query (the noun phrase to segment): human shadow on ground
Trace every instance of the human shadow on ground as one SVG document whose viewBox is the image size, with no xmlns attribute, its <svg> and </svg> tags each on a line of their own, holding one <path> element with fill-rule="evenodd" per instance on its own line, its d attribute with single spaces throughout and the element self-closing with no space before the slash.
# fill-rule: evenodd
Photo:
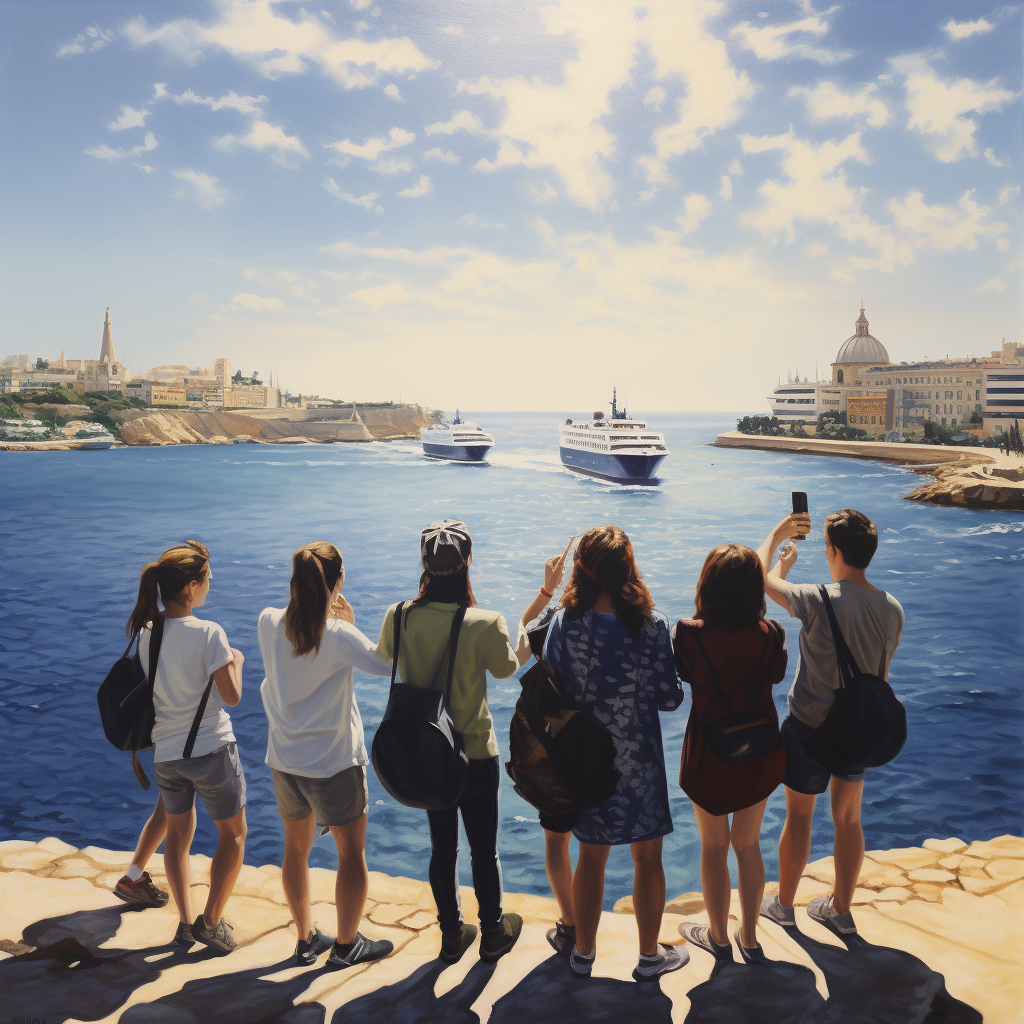
<svg viewBox="0 0 1024 1024">
<path fill-rule="evenodd" d="M 462 982 L 439 998 L 435 996 L 434 991 L 437 980 L 448 967 L 438 959 L 422 966 L 402 981 L 382 988 L 346 1003 L 337 1010 L 331 1024 L 415 1024 L 479 1024 L 479 1016 L 470 1009 L 488 983 L 495 969 L 495 965 L 478 961 L 470 970 Z"/>
<path fill-rule="evenodd" d="M 192 951 L 170 943 L 135 950 L 99 949 L 100 944 L 117 935 L 123 914 L 138 912 L 135 908 L 120 906 L 87 911 L 41 920 L 26 927 L 22 933 L 25 944 L 38 947 L 33 951 L 0 961 L 0 1010 L 12 1017 L 46 1020 L 48 1024 L 61 1024 L 69 1018 L 96 1020 L 107 1016 L 125 1003 L 133 991 L 157 978 L 167 968 L 184 962 L 197 963 L 213 955 L 206 950 Z"/>
</svg>

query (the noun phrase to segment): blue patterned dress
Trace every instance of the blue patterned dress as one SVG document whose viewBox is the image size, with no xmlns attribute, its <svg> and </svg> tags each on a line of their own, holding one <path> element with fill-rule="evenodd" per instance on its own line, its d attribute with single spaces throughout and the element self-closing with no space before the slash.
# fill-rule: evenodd
<svg viewBox="0 0 1024 1024">
<path fill-rule="evenodd" d="M 552 619 L 542 655 L 568 702 L 589 710 L 610 731 L 617 750 L 616 765 L 622 776 L 614 796 L 584 811 L 572 831 L 579 841 L 597 845 L 621 845 L 658 838 L 672 832 L 659 712 L 673 710 L 683 702 L 683 690 L 676 673 L 667 619 L 657 611 L 647 619 L 637 638 L 631 636 L 618 616 L 587 611 L 581 619 L 567 618 L 560 608 Z"/>
</svg>

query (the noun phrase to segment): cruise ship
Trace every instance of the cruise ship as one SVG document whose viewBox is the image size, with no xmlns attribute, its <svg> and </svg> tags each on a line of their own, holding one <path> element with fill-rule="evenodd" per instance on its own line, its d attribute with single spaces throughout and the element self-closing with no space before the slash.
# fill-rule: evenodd
<svg viewBox="0 0 1024 1024">
<path fill-rule="evenodd" d="M 651 431 L 646 422 L 630 419 L 625 410 L 618 410 L 616 392 L 613 388 L 610 419 L 602 417 L 587 421 L 569 419 L 559 428 L 560 456 L 562 464 L 572 471 L 623 484 L 656 485 L 659 481 L 653 474 L 668 454 L 663 434 Z"/>
<path fill-rule="evenodd" d="M 451 422 L 443 421 L 421 429 L 420 436 L 424 454 L 430 458 L 471 463 L 484 463 L 486 454 L 494 444 L 494 438 L 473 423 L 462 420 L 457 409 L 455 417 Z"/>
</svg>

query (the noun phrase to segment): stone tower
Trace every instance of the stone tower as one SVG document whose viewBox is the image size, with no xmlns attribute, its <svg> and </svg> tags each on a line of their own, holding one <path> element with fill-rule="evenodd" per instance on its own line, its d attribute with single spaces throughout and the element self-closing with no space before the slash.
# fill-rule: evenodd
<svg viewBox="0 0 1024 1024">
<path fill-rule="evenodd" d="M 116 362 L 112 339 L 112 331 L 108 306 L 106 313 L 99 359 L 100 363 L 115 364 Z"/>
</svg>

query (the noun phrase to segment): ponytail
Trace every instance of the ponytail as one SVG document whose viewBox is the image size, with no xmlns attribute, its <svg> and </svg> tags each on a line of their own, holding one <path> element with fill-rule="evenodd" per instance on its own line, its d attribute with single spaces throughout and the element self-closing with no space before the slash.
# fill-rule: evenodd
<svg viewBox="0 0 1024 1024">
<path fill-rule="evenodd" d="M 323 639 L 331 593 L 344 572 L 341 554 L 333 544 L 321 541 L 305 545 L 293 553 L 293 571 L 290 584 L 290 599 L 284 618 L 286 636 L 293 646 L 296 657 L 311 653 L 318 653 Z"/>
<path fill-rule="evenodd" d="M 176 547 L 165 551 L 157 562 L 147 564 L 141 574 L 137 603 L 127 623 L 126 632 L 128 636 L 133 636 L 155 620 L 160 613 L 158 602 L 160 598 L 165 600 L 175 599 L 192 581 L 202 581 L 208 573 L 209 555 L 207 548 L 198 541 L 189 540 Z"/>
</svg>

